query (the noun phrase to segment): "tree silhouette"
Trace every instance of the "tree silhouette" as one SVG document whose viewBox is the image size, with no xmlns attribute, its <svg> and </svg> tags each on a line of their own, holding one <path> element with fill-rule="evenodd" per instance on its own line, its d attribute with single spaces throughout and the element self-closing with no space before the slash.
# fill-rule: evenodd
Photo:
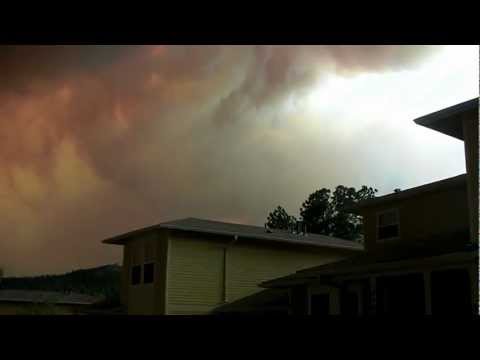
<svg viewBox="0 0 480 360">
<path fill-rule="evenodd" d="M 332 193 L 329 189 L 323 188 L 312 193 L 302 205 L 300 212 L 303 221 L 310 225 L 310 232 L 352 240 L 359 240 L 363 230 L 363 226 L 361 217 L 344 210 L 345 208 L 363 200 L 374 198 L 377 190 L 364 185 L 358 191 L 353 187 L 346 187 L 340 184 Z"/>
<path fill-rule="evenodd" d="M 286 210 L 282 206 L 278 206 L 274 211 L 269 213 L 267 220 L 267 227 L 274 229 L 280 229 L 287 230 L 291 224 L 292 225 L 296 223 L 296 218 L 288 214 Z"/>
<path fill-rule="evenodd" d="M 315 191 L 303 202 L 300 210 L 301 220 L 307 224 L 310 233 L 314 233 L 337 237 L 349 240 L 360 240 L 363 230 L 362 218 L 358 215 L 346 211 L 345 208 L 359 202 L 360 201 L 370 199 L 375 197 L 376 189 L 364 185 L 358 190 L 353 187 L 347 187 L 339 184 L 334 191 L 324 188 Z M 273 211 L 269 213 L 267 220 L 268 227 L 274 229 L 287 229 L 296 222 L 296 218 L 288 214 L 283 207 L 279 206 Z"/>
</svg>

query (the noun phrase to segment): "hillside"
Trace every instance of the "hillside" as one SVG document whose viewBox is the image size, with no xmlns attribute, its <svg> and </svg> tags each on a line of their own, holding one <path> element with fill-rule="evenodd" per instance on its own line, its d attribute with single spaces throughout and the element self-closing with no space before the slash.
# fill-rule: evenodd
<svg viewBox="0 0 480 360">
<path fill-rule="evenodd" d="M 120 271 L 121 267 L 115 264 L 113 265 L 107 265 L 89 269 L 76 270 L 65 274 L 57 275 L 44 275 L 32 277 L 7 277 L 2 279 L 0 283 L 0 289 L 22 289 L 52 291 L 71 292 L 93 295 L 103 295 L 107 299 L 105 305 L 112 306 L 117 306 L 120 302 L 119 298 L 120 278 Z"/>
</svg>

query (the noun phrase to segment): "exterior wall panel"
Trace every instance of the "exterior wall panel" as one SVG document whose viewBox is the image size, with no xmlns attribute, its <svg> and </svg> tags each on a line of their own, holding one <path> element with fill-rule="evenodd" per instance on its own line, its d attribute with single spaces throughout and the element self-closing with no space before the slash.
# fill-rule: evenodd
<svg viewBox="0 0 480 360">
<path fill-rule="evenodd" d="M 243 244 L 239 242 L 236 246 L 234 246 L 227 251 L 227 293 L 228 301 L 233 301 L 264 289 L 257 286 L 261 282 L 275 278 L 288 275 L 302 269 L 323 264 L 329 262 L 336 261 L 344 257 L 337 252 L 325 249 L 321 252 L 314 252 L 310 249 L 299 250 L 263 247 L 253 244 Z"/>
<path fill-rule="evenodd" d="M 218 306 L 224 304 L 224 300 L 231 302 L 263 290 L 257 285 L 264 281 L 281 276 L 287 275 L 298 270 L 338 260 L 348 255 L 338 250 L 311 248 L 284 248 L 280 246 L 265 245 L 257 242 L 245 243 L 240 239 L 233 245 L 229 244 L 229 239 L 221 241 L 216 238 L 210 238 L 206 235 L 196 238 L 177 235 L 170 238 L 170 246 L 168 272 L 168 314 L 206 314 Z"/>
<path fill-rule="evenodd" d="M 170 243 L 168 271 L 168 314 L 199 314 L 206 313 L 215 307 L 221 304 L 223 300 L 223 244 L 216 242 L 205 241 L 204 239 L 184 238 L 175 236 L 170 239 Z"/>
<path fill-rule="evenodd" d="M 400 241 L 404 242 L 413 241 L 417 239 L 431 237 L 440 234 L 468 231 L 469 225 L 469 216 L 467 203 L 465 200 L 467 197 L 467 191 L 466 186 L 443 190 L 442 192 L 426 193 L 414 197 L 372 207 L 363 210 L 366 251 L 389 243 L 389 239 L 384 242 L 377 242 L 377 222 L 376 213 L 391 209 L 398 209 L 400 220 Z"/>
</svg>

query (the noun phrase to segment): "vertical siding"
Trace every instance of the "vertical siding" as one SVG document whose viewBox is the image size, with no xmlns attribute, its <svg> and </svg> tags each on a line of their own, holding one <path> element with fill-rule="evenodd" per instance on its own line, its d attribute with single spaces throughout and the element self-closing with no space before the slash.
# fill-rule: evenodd
<svg viewBox="0 0 480 360">
<path fill-rule="evenodd" d="M 168 314 L 204 314 L 209 312 L 219 305 L 223 303 L 224 279 L 224 249 L 227 244 L 205 238 L 185 238 L 176 236 L 170 238 L 168 273 Z M 228 248 L 226 260 L 226 289 L 227 301 L 230 302 L 262 290 L 258 285 L 260 282 L 281 276 L 287 275 L 301 269 L 323 264 L 327 262 L 335 261 L 347 256 L 340 251 L 324 249 L 318 250 L 306 249 L 285 249 L 278 246 L 270 247 L 257 243 L 242 244 L 241 239 L 233 246 Z"/>
<path fill-rule="evenodd" d="M 170 244 L 168 264 L 168 314 L 200 314 L 207 313 L 222 302 L 223 298 L 223 247 L 221 243 L 208 241 L 198 238 L 194 239 L 175 237 L 170 238 Z"/>
<path fill-rule="evenodd" d="M 243 244 L 239 243 L 228 250 L 227 255 L 227 298 L 229 302 L 236 300 L 262 290 L 264 290 L 257 285 L 261 282 L 275 278 L 288 275 L 302 269 L 311 267 L 338 260 L 343 257 L 338 252 L 325 249 L 320 252 L 313 252 L 312 249 L 284 249 L 277 247 L 266 248 L 253 244 Z"/>
</svg>

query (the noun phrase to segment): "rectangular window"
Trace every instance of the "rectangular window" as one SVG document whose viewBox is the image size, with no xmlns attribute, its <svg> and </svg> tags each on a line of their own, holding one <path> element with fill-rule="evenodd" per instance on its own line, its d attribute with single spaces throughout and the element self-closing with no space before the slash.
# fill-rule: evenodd
<svg viewBox="0 0 480 360">
<path fill-rule="evenodd" d="M 149 264 L 144 264 L 144 282 L 145 284 L 149 284 L 154 282 L 154 263 L 147 263 Z"/>
<path fill-rule="evenodd" d="M 377 214 L 377 230 L 378 228 L 377 236 L 378 240 L 383 240 L 397 238 L 399 237 L 399 218 L 397 210 L 390 210 Z"/>
<path fill-rule="evenodd" d="M 136 285 L 140 284 L 141 280 L 141 267 L 140 265 L 136 265 L 131 268 L 131 283 L 132 285 Z"/>
<path fill-rule="evenodd" d="M 311 315 L 320 316 L 322 316 L 329 315 L 330 311 L 330 296 L 327 292 L 322 294 L 312 294 L 310 298 L 310 307 Z"/>
</svg>

